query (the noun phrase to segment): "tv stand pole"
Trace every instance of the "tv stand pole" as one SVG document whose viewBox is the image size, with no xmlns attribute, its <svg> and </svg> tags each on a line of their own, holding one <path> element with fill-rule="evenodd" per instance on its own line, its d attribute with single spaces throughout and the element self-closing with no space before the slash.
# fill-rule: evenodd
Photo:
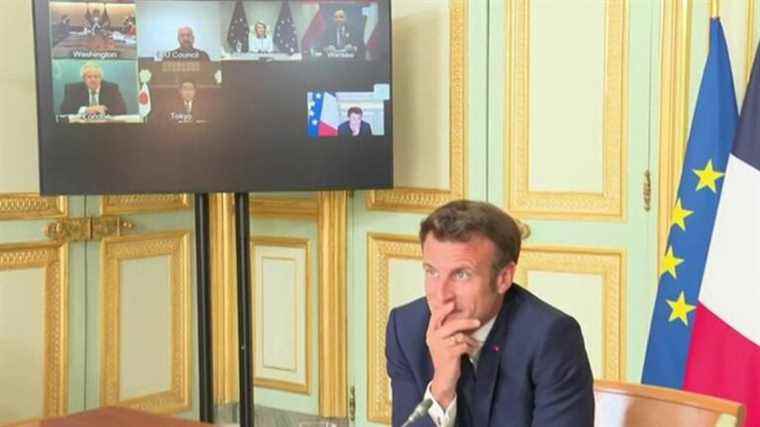
<svg viewBox="0 0 760 427">
<path fill-rule="evenodd" d="M 237 282 L 238 326 L 239 358 L 239 422 L 241 427 L 253 427 L 253 403 L 252 364 L 251 305 L 250 268 L 249 193 L 235 193 L 235 203 Z"/>
<path fill-rule="evenodd" d="M 210 272 L 209 203 L 209 196 L 206 192 L 194 195 L 195 230 L 196 246 L 197 316 L 198 322 L 198 351 L 199 373 L 199 409 L 201 422 L 213 423 L 214 412 L 213 385 L 213 365 L 212 342 L 211 307 Z"/>
</svg>

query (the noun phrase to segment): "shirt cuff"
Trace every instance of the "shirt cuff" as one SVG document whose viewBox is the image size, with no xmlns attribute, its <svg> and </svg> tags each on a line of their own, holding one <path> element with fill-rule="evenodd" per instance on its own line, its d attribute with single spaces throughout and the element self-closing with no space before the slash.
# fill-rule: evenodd
<svg viewBox="0 0 760 427">
<path fill-rule="evenodd" d="M 433 403 L 428 411 L 428 414 L 432 419 L 436 427 L 454 427 L 456 418 L 457 405 L 456 404 L 457 399 L 456 395 L 449 404 L 447 408 L 444 409 L 434 398 L 431 391 L 432 382 L 428 384 L 424 399 L 431 399 Z"/>
</svg>

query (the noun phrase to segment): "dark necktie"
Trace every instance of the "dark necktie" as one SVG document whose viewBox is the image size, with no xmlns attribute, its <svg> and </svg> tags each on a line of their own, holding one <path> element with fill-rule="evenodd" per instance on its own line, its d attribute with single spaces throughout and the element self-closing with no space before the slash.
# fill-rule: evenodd
<svg viewBox="0 0 760 427">
<path fill-rule="evenodd" d="M 461 361 L 461 373 L 460 378 L 457 384 L 457 414 L 456 425 L 459 427 L 475 427 L 474 408 L 476 381 L 475 369 L 466 354 Z"/>
</svg>

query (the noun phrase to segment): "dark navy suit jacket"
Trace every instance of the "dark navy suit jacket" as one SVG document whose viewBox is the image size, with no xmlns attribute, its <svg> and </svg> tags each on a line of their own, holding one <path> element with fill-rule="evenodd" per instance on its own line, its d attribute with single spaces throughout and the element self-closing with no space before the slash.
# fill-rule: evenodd
<svg viewBox="0 0 760 427">
<path fill-rule="evenodd" d="M 472 410 L 474 425 L 470 426 L 458 417 L 456 425 L 471 427 L 503 426 L 562 427 L 593 427 L 594 409 L 593 378 L 579 325 L 574 319 L 549 305 L 514 283 L 505 295 L 505 300 L 479 356 L 476 374 L 477 382 Z M 391 311 L 387 328 L 386 345 L 387 369 L 391 379 L 393 396 L 393 427 L 400 426 L 423 398 L 428 384 L 432 379 L 434 370 L 426 342 L 426 330 L 431 314 L 425 298 L 421 298 Z M 434 426 L 432 419 L 428 415 L 413 426 Z"/>
<path fill-rule="evenodd" d="M 60 114 L 76 114 L 81 106 L 89 106 L 89 91 L 84 82 L 68 84 L 65 87 L 64 98 L 60 107 Z M 123 115 L 127 113 L 126 104 L 120 92 L 118 84 L 102 81 L 99 96 L 99 103 L 107 107 L 107 113 L 110 115 Z"/>
<path fill-rule="evenodd" d="M 353 132 L 350 128 L 350 124 L 348 120 L 339 125 L 338 130 L 338 136 L 353 136 Z M 371 126 L 368 122 L 362 121 L 360 125 L 360 129 L 357 136 L 371 136 L 372 134 Z"/>
</svg>

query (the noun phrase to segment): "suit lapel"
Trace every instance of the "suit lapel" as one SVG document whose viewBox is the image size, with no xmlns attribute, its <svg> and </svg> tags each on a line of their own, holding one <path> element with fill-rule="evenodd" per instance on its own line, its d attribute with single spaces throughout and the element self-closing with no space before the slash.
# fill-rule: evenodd
<svg viewBox="0 0 760 427">
<path fill-rule="evenodd" d="M 510 324 L 510 318 L 516 304 L 514 293 L 511 288 L 506 294 L 504 302 L 491 331 L 482 348 L 478 361 L 476 373 L 477 382 L 475 395 L 484 397 L 475 399 L 473 415 L 477 426 L 491 426 L 490 419 L 491 411 L 494 400 L 494 393 L 499 374 L 500 365 L 502 358 Z"/>
</svg>

